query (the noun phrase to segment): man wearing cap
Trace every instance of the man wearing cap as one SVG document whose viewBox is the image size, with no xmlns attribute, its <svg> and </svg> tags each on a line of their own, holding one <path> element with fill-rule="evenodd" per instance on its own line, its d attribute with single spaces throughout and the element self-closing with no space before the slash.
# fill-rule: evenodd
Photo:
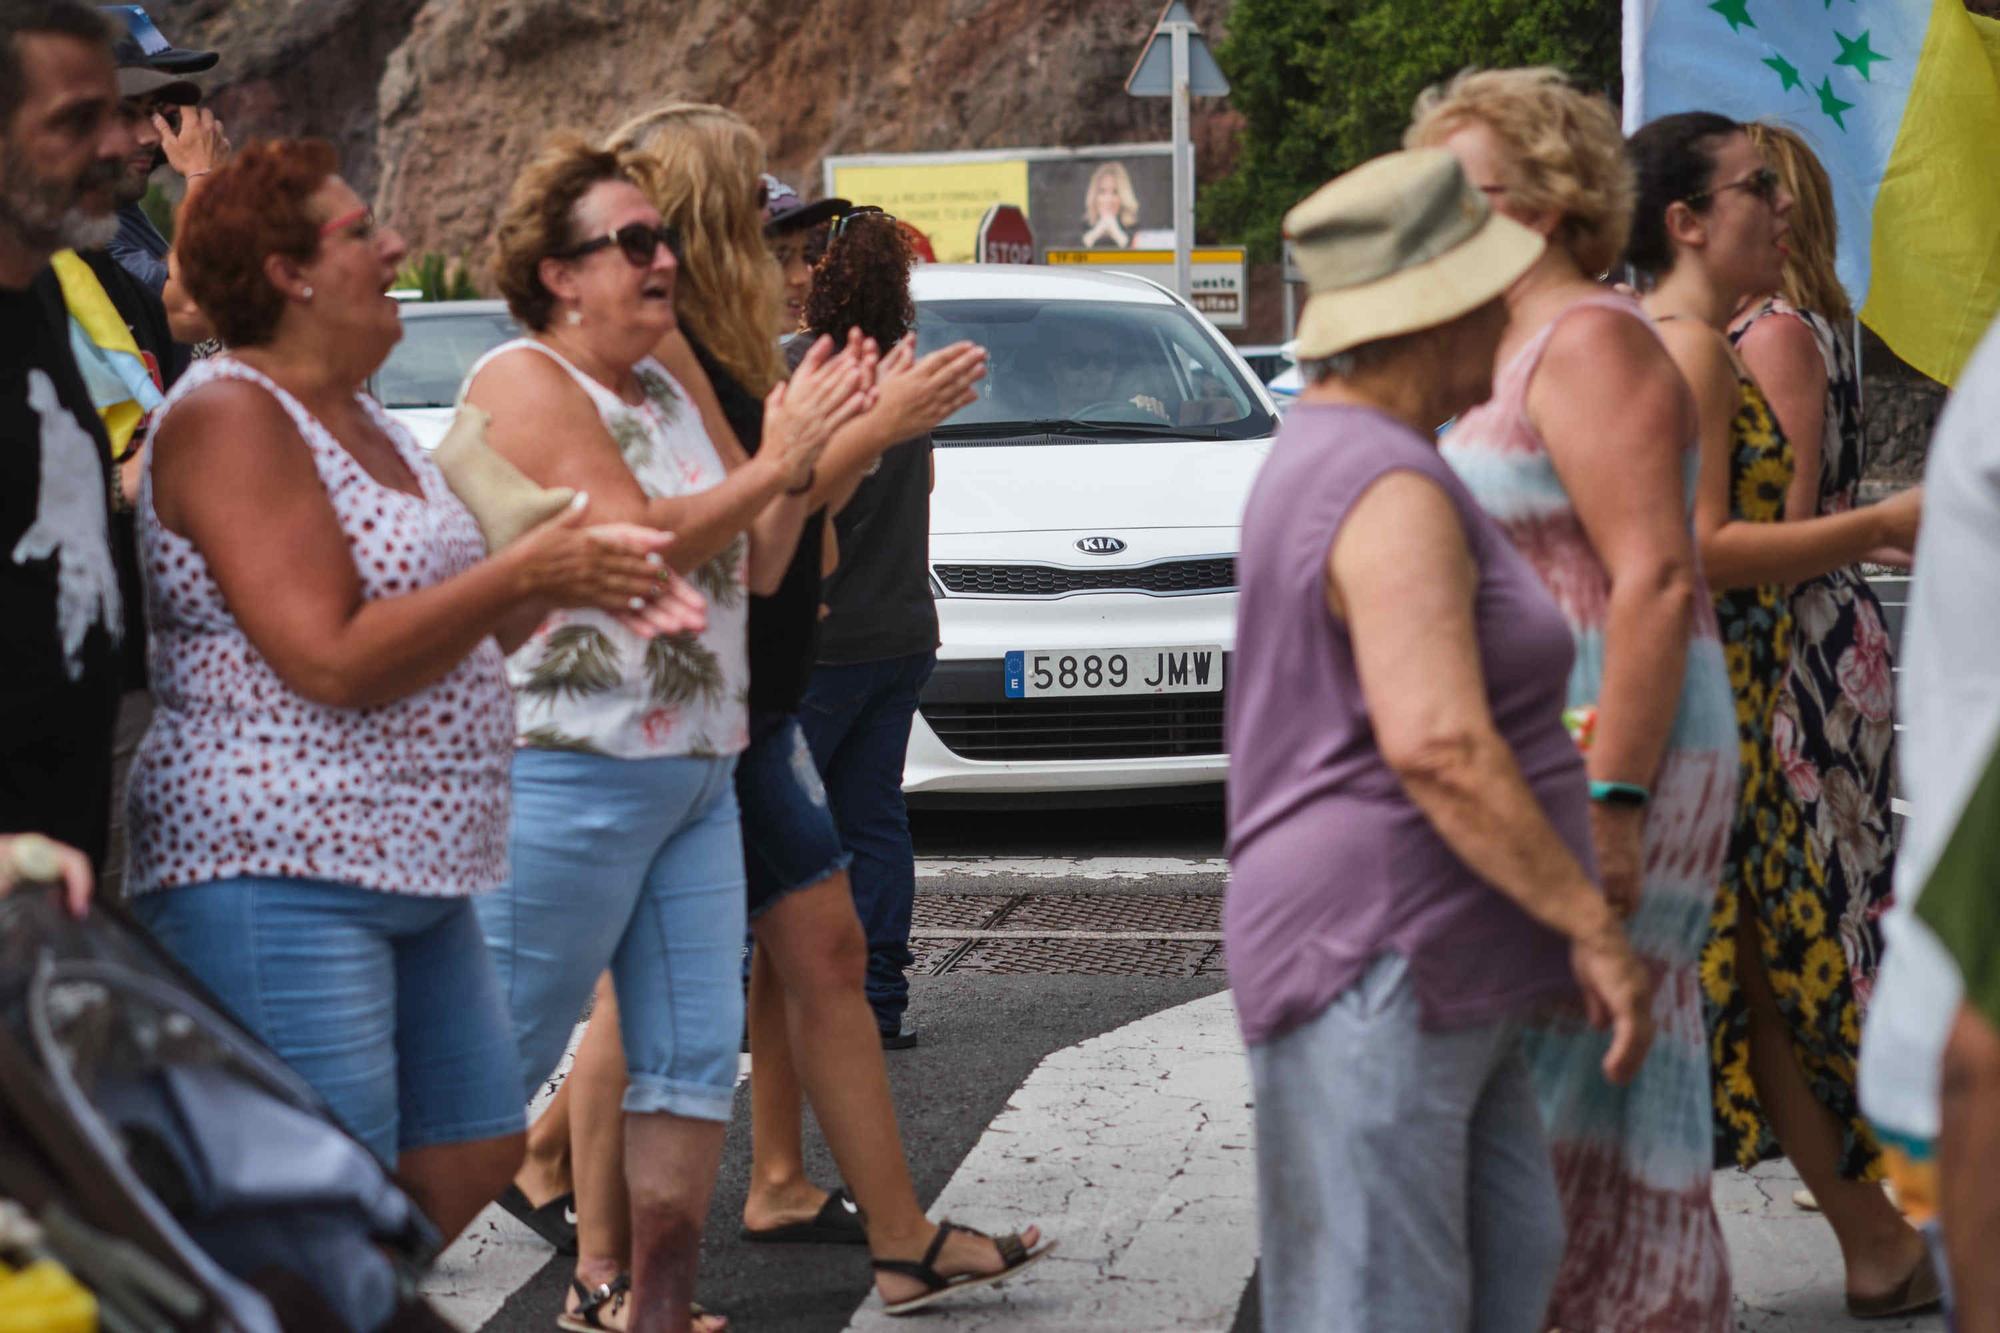
<svg viewBox="0 0 2000 1333">
<path fill-rule="evenodd" d="M 139 5 L 106 6 L 107 16 L 128 26 L 128 33 L 115 45 L 121 112 L 138 141 L 119 184 L 118 234 L 108 247 L 114 258 L 156 296 L 167 297 L 169 244 L 140 206 L 161 159 L 182 176 L 191 192 L 199 181 L 228 159 L 229 141 L 211 111 L 200 107 L 201 89 L 185 75 L 214 67 L 218 53 L 172 47 Z"/>
<path fill-rule="evenodd" d="M 1262 1314 L 1266 1327 L 1332 1333 L 1539 1332 L 1564 1245 L 1564 1225 L 1540 1114 L 1520 1043 L 1523 1017 L 1577 1001 L 1611 1031 L 1601 1067 L 1617 1083 L 1636 1073 L 1651 1040 L 1651 980 L 1593 877 L 1586 769 L 1561 720 L 1574 648 L 1567 623 L 1536 575 L 1439 456 L 1433 430 L 1489 395 L 1507 287 L 1540 257 L 1542 239 L 1492 210 L 1447 151 L 1391 153 L 1331 182 L 1288 213 L 1284 227 L 1310 288 L 1296 346 L 1307 382 L 1255 484 L 1242 521 L 1237 642 L 1226 688 L 1231 880 L 1223 909 L 1226 961 L 1251 1064 L 1257 1130 Z"/>
<path fill-rule="evenodd" d="M 853 207 L 848 199 L 829 198 L 810 203 L 805 202 L 794 188 L 768 173 L 763 178 L 766 199 L 764 233 L 780 265 L 784 280 L 784 329 L 788 335 L 800 329 L 812 283 L 813 269 L 825 246 L 824 225 Z"/>
</svg>

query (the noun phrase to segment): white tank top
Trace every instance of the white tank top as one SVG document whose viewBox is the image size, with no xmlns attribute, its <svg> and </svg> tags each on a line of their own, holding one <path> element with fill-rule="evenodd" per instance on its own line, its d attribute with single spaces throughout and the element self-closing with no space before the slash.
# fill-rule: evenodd
<svg viewBox="0 0 2000 1333">
<path fill-rule="evenodd" d="M 199 549 L 160 522 L 153 506 L 149 451 L 138 503 L 140 560 L 145 578 L 155 715 L 134 762 L 128 790 L 131 836 L 130 883 L 134 894 L 243 875 L 312 878 L 419 896 L 458 896 L 492 889 L 506 878 L 511 710 L 501 651 L 490 637 L 436 683 L 385 706 L 347 710 L 310 702 L 285 684 L 236 623 Z M 358 398 L 421 484 L 421 497 L 381 485 L 296 399 L 253 368 L 225 354 L 195 363 L 165 402 L 160 421 L 194 390 L 221 378 L 258 384 L 283 406 L 305 443 L 343 531 L 366 599 L 402 596 L 451 578 L 485 559 L 481 531 L 424 452 L 370 397 Z"/>
<path fill-rule="evenodd" d="M 701 633 L 643 639 L 610 616 L 593 610 L 569 610 L 552 615 L 506 663 L 513 688 L 519 746 L 584 751 L 624 758 L 719 757 L 737 754 L 748 745 L 747 537 L 741 535 L 689 577 L 707 599 L 707 628 Z M 472 367 L 468 384 L 494 359 L 526 349 L 553 359 L 585 390 L 644 493 L 652 499 L 693 495 L 719 485 L 728 475 L 692 401 L 664 367 L 649 356 L 635 367 L 645 399 L 630 405 L 543 343 L 521 338 L 494 349 Z"/>
</svg>

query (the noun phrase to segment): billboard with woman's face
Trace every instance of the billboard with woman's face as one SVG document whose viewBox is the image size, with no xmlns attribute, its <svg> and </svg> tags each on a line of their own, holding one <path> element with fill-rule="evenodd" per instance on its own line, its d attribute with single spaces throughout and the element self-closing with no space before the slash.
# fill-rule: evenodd
<svg viewBox="0 0 2000 1333">
<path fill-rule="evenodd" d="M 1172 153 L 1168 144 L 1129 144 L 1070 149 L 1030 149 L 831 157 L 825 161 L 824 193 L 881 206 L 924 231 L 942 262 L 971 261 L 978 219 L 996 202 L 1021 207 L 1028 214 L 1039 249 L 1139 249 L 1172 247 Z"/>
</svg>

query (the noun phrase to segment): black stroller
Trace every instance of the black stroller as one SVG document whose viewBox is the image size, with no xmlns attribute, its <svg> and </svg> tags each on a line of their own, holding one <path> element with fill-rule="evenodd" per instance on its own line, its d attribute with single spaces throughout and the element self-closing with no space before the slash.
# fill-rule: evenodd
<svg viewBox="0 0 2000 1333">
<path fill-rule="evenodd" d="M 120 908 L 100 905 L 83 921 L 69 918 L 52 890 L 24 889 L 0 900 L 0 1195 L 18 1203 L 39 1223 L 40 1245 L 96 1293 L 106 1333 L 235 1330 L 247 1333 L 448 1329 L 416 1294 L 416 1276 L 439 1248 L 436 1231 L 370 1153 L 339 1126 L 309 1087 L 213 1002 Z"/>
</svg>

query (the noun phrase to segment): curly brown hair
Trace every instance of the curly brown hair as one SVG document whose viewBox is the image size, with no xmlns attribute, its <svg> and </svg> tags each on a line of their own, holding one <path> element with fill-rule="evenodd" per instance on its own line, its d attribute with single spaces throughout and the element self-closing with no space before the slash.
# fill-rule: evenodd
<svg viewBox="0 0 2000 1333">
<path fill-rule="evenodd" d="M 814 335 L 829 334 L 841 342 L 855 326 L 885 351 L 902 338 L 916 320 L 909 279 L 914 253 L 896 220 L 881 212 L 850 215 L 829 242 L 815 269 L 803 317 L 804 329 Z"/>
<path fill-rule="evenodd" d="M 275 253 L 303 264 L 311 261 L 320 249 L 322 221 L 309 207 L 310 198 L 338 173 L 338 157 L 331 143 L 317 139 L 282 139 L 249 144 L 211 174 L 205 188 L 195 192 L 182 209 L 176 241 L 182 283 L 227 346 L 256 348 L 272 339 L 287 301 L 267 277 L 263 262 Z"/>
<path fill-rule="evenodd" d="M 539 278 L 540 261 L 559 255 L 576 243 L 575 208 L 594 186 L 605 181 L 625 181 L 644 189 L 643 179 L 633 155 L 595 147 L 581 135 L 561 131 L 551 136 L 515 179 L 496 228 L 496 249 L 491 265 L 492 277 L 515 318 L 532 331 L 545 332 L 553 317 L 556 299 Z"/>
</svg>

